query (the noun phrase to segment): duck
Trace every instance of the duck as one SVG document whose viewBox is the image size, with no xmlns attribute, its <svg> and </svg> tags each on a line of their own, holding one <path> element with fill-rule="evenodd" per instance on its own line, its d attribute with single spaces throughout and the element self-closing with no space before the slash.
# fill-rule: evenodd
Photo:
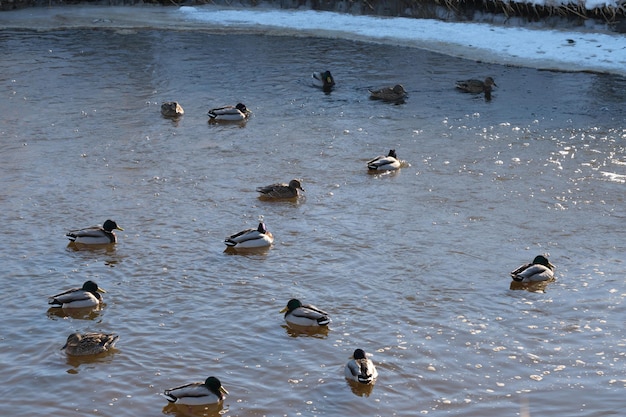
<svg viewBox="0 0 626 417">
<path fill-rule="evenodd" d="M 78 244 L 90 244 L 94 245 L 111 244 L 117 243 L 117 237 L 113 230 L 123 231 L 124 229 L 118 225 L 115 221 L 109 219 L 104 222 L 102 226 L 94 226 L 86 228 L 69 231 L 66 235 L 71 242 Z"/>
<path fill-rule="evenodd" d="M 80 356 L 95 355 L 111 351 L 119 338 L 119 336 L 115 334 L 111 334 L 91 332 L 81 334 L 77 332 L 69 335 L 65 344 L 60 350 L 65 350 L 66 355 L 75 356 Z"/>
<path fill-rule="evenodd" d="M 311 327 L 326 326 L 332 321 L 325 311 L 321 310 L 314 306 L 302 304 L 301 300 L 295 299 L 290 299 L 285 307 L 279 312 L 284 313 L 284 318 L 287 323 L 298 326 Z"/>
<path fill-rule="evenodd" d="M 84 282 L 83 286 L 80 288 L 73 288 L 61 293 L 49 297 L 48 303 L 51 307 L 74 308 L 84 308 L 95 307 L 103 303 L 103 299 L 100 293 L 106 293 L 106 291 L 98 286 L 94 281 L 89 280 Z"/>
<path fill-rule="evenodd" d="M 256 191 L 261 193 L 260 197 L 270 199 L 290 199 L 295 198 L 299 196 L 298 190 L 304 191 L 301 184 L 301 181 L 297 179 L 292 179 L 289 184 L 281 183 L 277 183 L 261 187 L 257 187 Z"/>
<path fill-rule="evenodd" d="M 259 222 L 257 229 L 250 228 L 225 238 L 225 243 L 228 247 L 241 248 L 257 248 L 270 247 L 274 240 L 273 235 L 267 229 L 263 222 Z"/>
<path fill-rule="evenodd" d="M 164 395 L 169 402 L 177 404 L 188 405 L 199 405 L 216 404 L 222 402 L 229 393 L 221 384 L 220 380 L 216 377 L 210 376 L 203 382 L 196 382 L 165 390 Z"/>
<path fill-rule="evenodd" d="M 497 87 L 496 83 L 492 77 L 486 77 L 484 81 L 482 81 L 475 79 L 462 80 L 456 82 L 456 88 L 464 92 L 471 93 L 475 94 L 484 93 L 486 99 L 491 99 L 491 93 L 493 86 Z"/>
<path fill-rule="evenodd" d="M 407 93 L 404 88 L 401 84 L 397 84 L 392 87 L 385 87 L 380 89 L 374 90 L 369 90 L 370 94 L 370 98 L 375 99 L 379 99 L 385 101 L 398 102 L 403 100 L 407 97 Z"/>
<path fill-rule="evenodd" d="M 179 103 L 175 101 L 167 102 L 162 103 L 161 108 L 161 113 L 163 117 L 170 118 L 178 118 L 184 114 L 184 109 Z"/>
<path fill-rule="evenodd" d="M 243 103 L 239 103 L 234 106 L 226 106 L 212 109 L 208 111 L 209 119 L 210 122 L 223 121 L 243 121 L 247 119 L 251 113 Z"/>
<path fill-rule="evenodd" d="M 399 169 L 401 167 L 401 163 L 396 154 L 395 150 L 392 148 L 386 156 L 381 155 L 367 162 L 367 166 L 369 171 L 387 171 Z"/>
<path fill-rule="evenodd" d="M 321 72 L 315 72 L 312 74 L 313 84 L 321 88 L 325 92 L 330 92 L 335 85 L 334 79 L 330 71 L 325 71 Z"/>
<path fill-rule="evenodd" d="M 551 263 L 549 261 L 545 255 L 538 255 L 533 259 L 532 263 L 525 264 L 511 272 L 512 279 L 517 282 L 531 282 L 548 281 L 554 279 L 554 272 L 555 266 Z"/>
<path fill-rule="evenodd" d="M 375 381 L 378 375 L 376 368 L 371 360 L 366 357 L 365 351 L 359 348 L 354 351 L 352 358 L 345 366 L 344 370 L 345 376 L 348 380 L 354 381 L 363 384 L 373 384 Z"/>
</svg>

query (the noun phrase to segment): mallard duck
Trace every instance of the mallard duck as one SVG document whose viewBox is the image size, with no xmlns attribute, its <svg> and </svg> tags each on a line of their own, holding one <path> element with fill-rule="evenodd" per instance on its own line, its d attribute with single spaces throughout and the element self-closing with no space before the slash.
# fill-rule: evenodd
<svg viewBox="0 0 626 417">
<path fill-rule="evenodd" d="M 369 90 L 371 99 L 379 99 L 385 101 L 391 101 L 395 102 L 404 100 L 407 96 L 407 93 L 402 85 L 398 84 L 392 87 L 386 87 L 376 90 Z"/>
<path fill-rule="evenodd" d="M 395 150 L 391 149 L 387 156 L 380 155 L 373 159 L 367 162 L 367 166 L 370 171 L 386 171 L 399 169 L 401 167 L 401 163 L 397 157 Z"/>
<path fill-rule="evenodd" d="M 94 226 L 82 229 L 69 231 L 66 235 L 69 239 L 71 241 L 78 244 L 108 244 L 117 243 L 117 237 L 113 231 L 114 230 L 118 230 L 123 231 L 124 229 L 119 226 L 114 220 L 106 220 L 102 226 Z"/>
<path fill-rule="evenodd" d="M 331 91 L 335 84 L 334 79 L 329 71 L 322 72 L 314 72 L 312 75 L 313 83 L 324 91 L 327 92 Z"/>
<path fill-rule="evenodd" d="M 549 262 L 546 256 L 542 255 L 537 255 L 531 263 L 523 265 L 511 272 L 511 276 L 514 281 L 521 282 L 535 282 L 552 280 L 554 277 L 554 272 L 555 266 Z"/>
<path fill-rule="evenodd" d="M 181 116 L 185 113 L 182 107 L 176 100 L 171 102 L 164 102 L 161 106 L 161 113 L 164 117 L 171 118 L 176 118 Z"/>
<path fill-rule="evenodd" d="M 472 93 L 476 94 L 480 93 L 484 93 L 486 99 L 490 99 L 492 89 L 496 84 L 492 77 L 488 77 L 483 81 L 478 80 L 476 79 L 462 80 L 456 82 L 456 88 L 464 92 Z"/>
<path fill-rule="evenodd" d="M 66 343 L 60 350 L 65 350 L 66 354 L 72 356 L 78 356 L 95 355 L 107 352 L 114 348 L 114 346 L 119 337 L 118 335 L 92 332 L 83 334 L 77 333 L 73 333 L 68 336 Z"/>
<path fill-rule="evenodd" d="M 364 384 L 373 384 L 375 381 L 378 375 L 377 371 L 372 361 L 366 357 L 366 353 L 361 349 L 356 349 L 351 360 L 345 365 L 344 372 L 347 379 Z"/>
<path fill-rule="evenodd" d="M 73 288 L 53 296 L 49 297 L 48 303 L 53 307 L 72 308 L 85 308 L 97 306 L 103 302 L 103 299 L 99 292 L 106 293 L 106 291 L 98 286 L 94 281 L 88 280 L 83 284 L 82 288 Z"/>
<path fill-rule="evenodd" d="M 262 195 L 260 197 L 271 199 L 288 199 L 295 198 L 299 196 L 298 190 L 304 191 L 304 189 L 302 188 L 300 180 L 296 179 L 292 179 L 288 184 L 280 183 L 272 184 L 267 186 L 259 187 L 256 190 Z"/>
<path fill-rule="evenodd" d="M 303 305 L 299 299 L 290 299 L 287 304 L 280 312 L 284 313 L 284 318 L 287 323 L 299 326 L 327 326 L 331 321 L 331 320 L 326 312 L 311 305 Z"/>
<path fill-rule="evenodd" d="M 198 405 L 215 404 L 224 400 L 225 396 L 229 394 L 227 390 L 222 386 L 220 381 L 217 377 L 210 376 L 203 382 L 192 383 L 165 390 L 164 394 L 168 401 L 172 403 L 187 405 Z"/>
<path fill-rule="evenodd" d="M 274 239 L 273 235 L 267 229 L 263 222 L 259 222 L 257 229 L 246 229 L 236 234 L 230 236 L 225 239 L 225 244 L 230 247 L 241 248 L 257 248 L 268 247 L 273 243 Z"/>
<path fill-rule="evenodd" d="M 242 121 L 247 119 L 251 113 L 243 103 L 239 103 L 234 106 L 228 106 L 217 108 L 212 109 L 207 112 L 210 118 L 209 122 L 210 121 Z"/>
</svg>

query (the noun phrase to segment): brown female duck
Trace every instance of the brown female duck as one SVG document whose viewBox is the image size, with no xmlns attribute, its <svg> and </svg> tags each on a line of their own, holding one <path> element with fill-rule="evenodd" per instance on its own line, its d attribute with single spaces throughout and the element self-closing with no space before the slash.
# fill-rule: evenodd
<svg viewBox="0 0 626 417">
<path fill-rule="evenodd" d="M 301 184 L 300 180 L 296 179 L 292 179 L 288 184 L 281 183 L 277 183 L 257 188 L 257 192 L 261 193 L 260 197 L 266 199 L 293 199 L 299 196 L 298 190 L 304 191 Z"/>
<path fill-rule="evenodd" d="M 385 101 L 396 102 L 404 100 L 407 96 L 407 93 L 402 85 L 398 84 L 392 87 L 386 87 L 376 90 L 370 90 L 370 98 L 377 99 Z"/>
<path fill-rule="evenodd" d="M 456 82 L 456 88 L 464 92 L 471 93 L 475 94 L 484 93 L 486 99 L 491 99 L 491 94 L 492 88 L 497 86 L 495 82 L 492 77 L 486 77 L 484 81 L 477 80 L 477 79 L 462 80 Z"/>
</svg>

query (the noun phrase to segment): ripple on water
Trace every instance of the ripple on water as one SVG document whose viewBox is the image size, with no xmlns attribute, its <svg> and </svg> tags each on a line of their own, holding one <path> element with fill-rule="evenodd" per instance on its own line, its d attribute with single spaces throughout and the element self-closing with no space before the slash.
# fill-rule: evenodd
<svg viewBox="0 0 626 417">
<path fill-rule="evenodd" d="M 63 30 L 42 33 L 14 32 L 0 40 L 6 56 L 0 63 L 4 124 L 0 127 L 5 239 L 0 247 L 5 273 L 0 278 L 5 309 L 2 357 L 11 398 L 0 407 L 7 414 L 31 415 L 34 411 L 67 415 L 97 413 L 123 415 L 169 413 L 161 393 L 166 388 L 216 375 L 231 393 L 220 412 L 226 415 L 306 414 L 311 415 L 410 415 L 499 416 L 518 412 L 526 399 L 531 415 L 613 413 L 622 408 L 623 313 L 621 224 L 624 99 L 623 78 L 603 75 L 544 72 L 458 60 L 414 49 L 341 40 L 152 30 L 122 32 Z M 85 316 L 49 314 L 46 297 L 92 278 L 108 291 L 103 309 Z M 93 330 L 120 333 L 116 353 L 93 361 L 71 363 L 59 349 L 70 332 Z M 75 252 L 67 247 L 66 230 L 101 222 L 110 216 L 123 226 L 116 248 Z M 541 293 L 510 290 L 509 270 L 546 251 L 557 266 L 556 277 Z M 333 321 L 327 333 L 298 333 L 287 327 L 279 310 L 294 296 L 328 311 Z M 267 253 L 225 254 L 224 236 L 257 224 L 260 215 L 277 239 Z M 347 384 L 342 368 L 357 346 L 369 351 L 381 374 L 375 386 L 366 393 Z M 296 202 L 268 203 L 259 200 L 255 187 L 302 177 L 306 195 Z M 209 126 L 207 108 L 243 101 L 254 113 L 245 126 Z M 491 102 L 455 92 L 453 80 L 491 73 L 500 85 Z M 411 92 L 406 104 L 395 106 L 368 100 L 367 88 L 401 81 Z M 407 164 L 395 175 L 369 175 L 364 162 L 393 148 Z M 322 94 L 305 82 L 318 67 L 330 68 L 339 84 L 330 95 Z M 177 124 L 160 117 L 159 103 L 178 99 L 186 114 Z"/>
</svg>

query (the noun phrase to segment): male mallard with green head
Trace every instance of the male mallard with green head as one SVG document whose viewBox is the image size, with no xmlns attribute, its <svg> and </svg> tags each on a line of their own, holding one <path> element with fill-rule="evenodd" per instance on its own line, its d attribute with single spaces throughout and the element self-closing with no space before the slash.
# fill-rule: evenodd
<svg viewBox="0 0 626 417">
<path fill-rule="evenodd" d="M 229 393 L 221 384 L 220 380 L 216 377 L 210 376 L 203 382 L 196 382 L 165 390 L 164 394 L 168 401 L 172 403 L 186 405 L 200 405 L 217 404 L 224 400 Z"/>
<path fill-rule="evenodd" d="M 331 321 L 328 313 L 312 305 L 304 304 L 298 299 L 290 299 L 287 304 L 280 312 L 284 313 L 284 318 L 287 323 L 299 326 L 313 327 L 322 326 L 327 326 Z"/>
<path fill-rule="evenodd" d="M 381 155 L 367 162 L 367 166 L 369 171 L 387 171 L 399 169 L 401 167 L 401 163 L 396 154 L 395 150 L 391 149 L 387 156 Z"/>
<path fill-rule="evenodd" d="M 114 230 L 124 231 L 115 221 L 109 219 L 104 222 L 102 226 L 94 226 L 82 229 L 73 230 L 69 231 L 66 235 L 71 242 L 78 244 L 94 245 L 111 244 L 117 243 L 117 237 L 113 231 Z"/>
<path fill-rule="evenodd" d="M 512 279 L 517 282 L 528 282 L 549 281 L 554 279 L 554 272 L 555 266 L 551 263 L 549 261 L 545 255 L 538 255 L 533 259 L 532 263 L 525 264 L 511 272 Z"/>
<path fill-rule="evenodd" d="M 335 85 L 335 82 L 333 77 L 329 71 L 325 71 L 321 72 L 314 72 L 312 75 L 313 82 L 316 86 L 321 88 L 325 92 L 330 92 Z"/>
<path fill-rule="evenodd" d="M 257 248 L 270 247 L 274 240 L 273 235 L 267 229 L 263 222 L 259 222 L 258 228 L 254 229 L 250 228 L 225 238 L 225 244 L 229 247 L 238 248 Z"/>
<path fill-rule="evenodd" d="M 53 296 L 49 297 L 48 303 L 53 307 L 72 308 L 84 308 L 95 307 L 103 303 L 103 299 L 100 293 L 106 293 L 106 291 L 98 286 L 94 281 L 88 280 L 83 285 L 81 288 L 73 288 Z"/>
<path fill-rule="evenodd" d="M 209 119 L 210 122 L 227 121 L 243 121 L 247 119 L 251 113 L 243 103 L 239 103 L 234 106 L 226 106 L 212 109 L 208 111 Z"/>
<path fill-rule="evenodd" d="M 350 380 L 364 384 L 373 384 L 375 381 L 378 375 L 376 368 L 371 360 L 366 355 L 365 351 L 361 349 L 356 349 L 353 354 L 352 359 L 345 365 L 344 370 L 345 377 Z"/>
</svg>

